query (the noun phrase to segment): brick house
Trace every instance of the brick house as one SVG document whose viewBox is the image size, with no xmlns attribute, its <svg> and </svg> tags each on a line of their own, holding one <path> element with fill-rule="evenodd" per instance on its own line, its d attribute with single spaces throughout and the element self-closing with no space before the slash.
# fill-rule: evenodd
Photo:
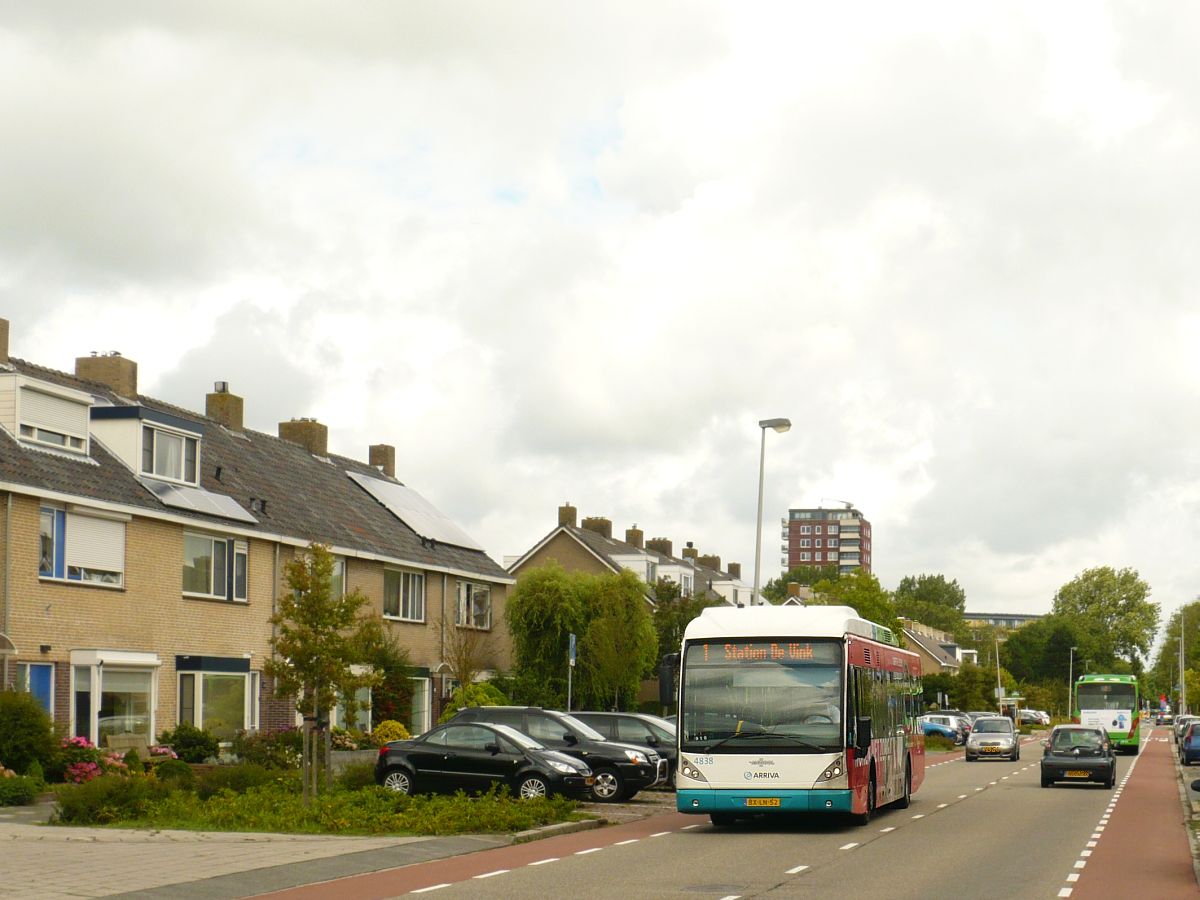
<svg viewBox="0 0 1200 900">
<path fill-rule="evenodd" d="M 385 444 L 370 446 L 368 464 L 328 453 L 326 426 L 309 418 L 280 423 L 278 437 L 244 428 L 243 401 L 218 382 L 201 415 L 137 394 L 137 364 L 116 354 L 80 357 L 72 375 L 8 357 L 8 323 L 0 319 L 0 658 L 0 685 L 31 690 L 62 728 L 97 741 L 126 730 L 153 736 L 183 720 L 228 738 L 238 729 L 277 728 L 296 722 L 292 701 L 274 697 L 261 668 L 270 655 L 271 617 L 285 584 L 284 567 L 313 541 L 328 545 L 335 556 L 335 590 L 360 589 L 410 656 L 415 678 L 411 730 L 423 731 L 436 719 L 450 685 L 446 651 L 465 630 L 484 635 L 480 663 L 484 670 L 507 669 L 511 651 L 502 616 L 506 592 L 513 579 L 449 519 L 395 477 L 395 450 Z"/>
</svg>

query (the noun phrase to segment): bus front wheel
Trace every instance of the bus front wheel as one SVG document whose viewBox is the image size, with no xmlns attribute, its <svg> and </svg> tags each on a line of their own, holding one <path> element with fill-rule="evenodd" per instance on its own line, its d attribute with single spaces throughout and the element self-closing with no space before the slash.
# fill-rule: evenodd
<svg viewBox="0 0 1200 900">
<path fill-rule="evenodd" d="M 876 781 L 874 768 L 872 768 L 870 774 L 866 803 L 866 808 L 865 812 L 853 815 L 852 819 L 854 823 L 861 826 L 869 824 L 874 814 L 876 806 Z"/>
</svg>

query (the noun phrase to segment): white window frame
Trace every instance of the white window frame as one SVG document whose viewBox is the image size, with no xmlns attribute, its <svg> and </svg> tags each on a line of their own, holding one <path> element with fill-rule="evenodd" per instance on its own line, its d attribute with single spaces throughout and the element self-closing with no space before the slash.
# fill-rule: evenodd
<svg viewBox="0 0 1200 900">
<path fill-rule="evenodd" d="M 839 531 L 839 524 L 831 523 L 826 526 L 826 530 L 827 534 L 837 534 Z"/>
<path fill-rule="evenodd" d="M 141 475 L 158 480 L 194 486 L 198 486 L 201 467 L 201 441 L 198 435 L 186 431 L 165 426 L 157 422 L 142 420 L 138 438 L 138 467 Z M 158 472 L 157 443 L 159 434 L 181 440 L 179 475 Z M 187 478 L 187 453 L 189 442 L 194 446 L 194 469 L 191 480 Z M 146 442 L 147 432 L 150 432 L 152 442 L 149 450 L 151 458 L 151 467 L 147 470 L 145 456 L 147 451 Z"/>
<path fill-rule="evenodd" d="M 821 534 L 823 529 L 821 525 L 815 525 L 814 528 L 814 534 Z"/>
<path fill-rule="evenodd" d="M 427 676 L 410 678 L 414 683 L 412 708 L 410 712 L 408 726 L 410 733 L 415 736 L 431 729 L 432 678 Z M 421 702 L 418 707 L 417 697 L 421 697 Z M 419 712 L 420 721 L 416 720 Z"/>
<path fill-rule="evenodd" d="M 334 556 L 332 569 L 330 586 L 332 599 L 338 599 L 345 596 L 347 588 L 347 567 L 346 558 L 341 556 Z M 337 589 L 340 581 L 340 590 Z"/>
<path fill-rule="evenodd" d="M 839 546 L 839 538 L 827 538 L 827 546 L 831 548 L 835 548 Z"/>
<path fill-rule="evenodd" d="M 124 578 L 126 547 L 126 524 L 129 517 L 103 514 L 94 516 L 81 512 L 50 506 L 40 506 L 39 511 L 39 553 L 38 576 L 40 580 L 58 581 L 119 590 L 124 588 Z M 80 556 L 87 553 L 89 548 L 77 546 L 72 548 L 69 542 L 72 534 L 94 527 L 110 529 L 110 534 L 93 546 L 100 548 L 101 555 L 111 554 L 109 562 L 116 564 L 119 556 L 119 569 L 84 565 L 88 560 Z M 50 538 L 51 546 L 49 571 L 44 570 L 41 543 L 47 516 L 51 519 Z M 106 539 L 111 546 L 103 546 Z"/>
<path fill-rule="evenodd" d="M 829 562 L 834 562 L 838 560 L 838 553 L 835 551 L 828 551 L 826 555 Z"/>
<path fill-rule="evenodd" d="M 424 573 L 415 571 L 387 568 L 385 574 L 384 606 L 383 617 L 392 620 L 422 623 L 426 621 L 426 594 Z M 395 614 L 388 612 L 386 607 L 388 600 L 388 576 L 398 576 L 400 580 Z M 419 613 L 413 611 L 414 601 L 419 604 Z M 413 586 L 418 580 L 420 585 Z"/>
<path fill-rule="evenodd" d="M 810 561 L 811 554 L 807 551 L 803 551 L 799 553 L 799 558 L 801 562 L 806 562 Z"/>
<path fill-rule="evenodd" d="M 811 534 L 812 527 L 809 525 L 801 525 L 799 531 L 802 534 Z"/>
<path fill-rule="evenodd" d="M 691 597 L 693 589 L 693 577 L 689 574 L 683 574 L 682 576 L 681 595 L 685 597 Z"/>
<path fill-rule="evenodd" d="M 82 456 L 88 456 L 90 435 L 88 427 L 89 405 L 52 390 L 45 389 L 40 385 L 36 388 L 29 386 L 22 386 L 19 393 L 19 424 L 18 431 L 21 441 L 51 448 Z M 37 394 L 56 402 L 70 404 L 79 408 L 81 431 L 65 431 L 48 426 L 55 423 L 47 421 L 39 421 L 34 417 L 27 415 L 29 404 L 29 394 Z"/>
<path fill-rule="evenodd" d="M 218 543 L 225 544 L 225 557 L 220 591 L 205 592 L 189 591 L 183 588 L 181 571 L 181 592 L 184 597 L 199 599 L 218 600 L 235 603 L 248 603 L 249 570 L 248 563 L 248 541 L 240 540 L 202 532 L 185 531 L 183 546 L 186 561 L 187 539 L 209 541 L 210 560 L 215 560 L 216 555 L 212 546 Z M 245 576 L 242 586 L 242 594 L 238 594 L 237 562 L 240 557 L 243 561 Z M 214 562 L 210 575 L 210 589 L 217 574 Z"/>
<path fill-rule="evenodd" d="M 103 689 L 104 672 L 115 674 L 126 672 L 142 674 L 148 673 L 150 677 L 149 712 L 149 735 L 151 739 L 158 734 L 156 723 L 158 704 L 158 663 L 126 661 L 105 666 L 101 661 L 76 662 L 76 655 L 94 657 L 98 651 L 73 651 L 69 677 L 70 699 L 70 733 L 75 736 L 84 727 L 89 740 L 99 745 L 99 714 Z M 76 688 L 77 672 L 81 669 L 89 670 L 91 705 L 88 723 L 79 723 L 76 708 Z M 122 656 L 154 656 L 156 655 L 128 652 Z"/>
<path fill-rule="evenodd" d="M 50 688 L 48 713 L 52 720 L 54 716 L 57 672 L 55 663 L 29 662 L 16 662 L 16 689 L 24 692 L 31 693 L 29 674 L 30 667 L 45 667 L 50 669 Z"/>
<path fill-rule="evenodd" d="M 203 675 L 216 675 L 232 677 L 243 676 L 244 682 L 242 730 L 255 731 L 260 727 L 258 694 L 260 689 L 260 673 L 256 671 L 244 672 L 228 672 L 184 669 L 176 673 L 176 688 L 177 692 L 176 723 L 183 722 L 183 697 L 184 693 L 183 680 L 185 676 L 192 676 L 192 703 L 193 719 L 187 723 L 203 729 Z"/>
<path fill-rule="evenodd" d="M 459 580 L 457 584 L 456 625 L 460 627 L 486 631 L 492 628 L 492 618 L 491 585 L 487 583 L 464 580 Z M 475 618 L 470 614 L 477 589 L 487 591 L 486 624 L 481 625 L 476 621 L 467 621 Z"/>
<path fill-rule="evenodd" d="M 807 548 L 811 546 L 811 538 L 802 538 L 799 543 L 800 547 Z"/>
</svg>

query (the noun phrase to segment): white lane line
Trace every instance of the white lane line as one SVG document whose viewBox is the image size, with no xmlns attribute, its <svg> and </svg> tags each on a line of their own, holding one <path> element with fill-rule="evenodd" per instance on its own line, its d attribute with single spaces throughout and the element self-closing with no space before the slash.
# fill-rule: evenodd
<svg viewBox="0 0 1200 900">
<path fill-rule="evenodd" d="M 728 895 L 726 896 L 719 900 L 740 900 L 740 895 Z"/>
<path fill-rule="evenodd" d="M 1074 868 L 1079 869 L 1083 869 L 1086 865 L 1086 860 L 1077 860 L 1074 864 Z"/>
<path fill-rule="evenodd" d="M 472 877 L 475 879 L 484 879 L 503 874 L 508 873 L 510 869 L 502 869 L 478 875 Z"/>
<path fill-rule="evenodd" d="M 595 848 L 591 848 L 575 852 L 574 856 L 575 855 L 585 855 L 593 853 L 598 852 L 604 848 L 597 847 Z"/>
<path fill-rule="evenodd" d="M 895 826 L 890 826 L 892 827 L 887 827 L 880 830 L 880 833 L 887 833 L 891 832 L 895 830 Z"/>
<path fill-rule="evenodd" d="M 975 790 L 977 792 L 983 791 L 985 789 L 982 787 L 976 787 Z"/>
<path fill-rule="evenodd" d="M 616 842 L 613 846 L 620 846 L 627 845 L 639 842 L 640 839 L 629 839 L 620 842 Z M 693 827 L 692 825 L 688 827 Z"/>
<path fill-rule="evenodd" d="M 858 844 L 860 843 L 854 842 L 853 843 L 849 843 L 840 847 L 839 850 L 845 851 L 850 850 L 860 845 Z"/>
<path fill-rule="evenodd" d="M 667 835 L 672 832 L 667 831 L 663 831 L 665 832 L 654 833 L 649 836 L 651 837 L 658 837 Z"/>
<path fill-rule="evenodd" d="M 1002 776 L 1001 780 L 1008 780 L 1010 776 Z M 994 785 L 994 782 L 993 783 Z"/>
<path fill-rule="evenodd" d="M 1069 897 L 1072 895 L 1073 889 L 1068 887 L 1064 887 L 1058 892 L 1057 896 L 1061 898 Z"/>
<path fill-rule="evenodd" d="M 1097 841 L 1093 840 L 1089 841 L 1088 841 L 1086 846 L 1089 848 L 1095 848 L 1097 845 Z"/>
<path fill-rule="evenodd" d="M 924 818 L 924 814 L 917 814 L 910 817 L 914 820 Z"/>
<path fill-rule="evenodd" d="M 1091 850 L 1086 849 L 1081 852 L 1080 856 L 1083 858 L 1089 858 L 1092 854 Z"/>
<path fill-rule="evenodd" d="M 451 886 L 450 883 L 442 883 L 411 891 L 410 893 L 417 894 L 433 891 Z"/>
<path fill-rule="evenodd" d="M 949 805 L 945 803 L 941 803 L 943 804 L 939 804 L 937 808 L 940 809 L 945 808 Z"/>
<path fill-rule="evenodd" d="M 683 826 L 681 830 L 689 830 L 703 826 L 701 822 L 696 824 L 689 825 L 687 826 Z"/>
<path fill-rule="evenodd" d="M 538 866 L 554 862 L 559 860 L 559 858 L 555 857 L 553 858 L 547 858 L 533 862 L 529 863 L 530 866 Z"/>
<path fill-rule="evenodd" d="M 1067 876 L 1067 881 L 1071 883 L 1077 882 L 1081 876 L 1077 873 L 1072 873 Z"/>
<path fill-rule="evenodd" d="M 994 786 L 998 783 L 995 781 L 991 781 L 993 782 L 990 782 L 989 786 Z"/>
<path fill-rule="evenodd" d="M 797 874 L 809 868 L 807 865 L 802 865 L 786 870 L 786 874 Z"/>
<path fill-rule="evenodd" d="M 958 799 L 966 799 L 968 795 L 964 794 L 962 795 L 958 795 Z"/>
<path fill-rule="evenodd" d="M 1092 836 L 1091 836 L 1093 840 L 1099 840 L 1100 836 L 1102 835 L 1098 832 L 1092 834 Z"/>
</svg>

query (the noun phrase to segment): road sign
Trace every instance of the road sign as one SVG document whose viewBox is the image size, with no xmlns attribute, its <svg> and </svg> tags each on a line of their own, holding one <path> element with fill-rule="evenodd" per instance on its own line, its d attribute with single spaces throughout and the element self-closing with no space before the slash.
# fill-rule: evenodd
<svg viewBox="0 0 1200 900">
<path fill-rule="evenodd" d="M 576 635 L 573 633 L 569 633 L 569 649 L 568 660 L 569 666 L 574 667 L 576 664 Z"/>
</svg>

